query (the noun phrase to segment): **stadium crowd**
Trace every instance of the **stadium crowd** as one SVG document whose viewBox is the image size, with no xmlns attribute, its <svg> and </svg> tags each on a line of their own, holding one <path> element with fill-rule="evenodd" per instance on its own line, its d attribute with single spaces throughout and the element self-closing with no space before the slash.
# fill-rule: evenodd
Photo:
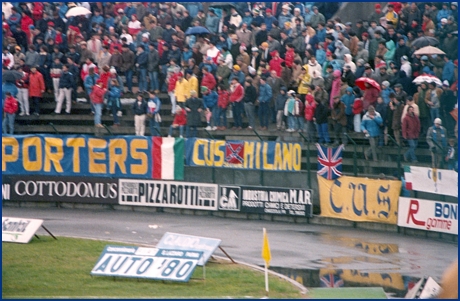
<svg viewBox="0 0 460 301">
<path fill-rule="evenodd" d="M 387 133 L 394 137 L 398 145 L 406 141 L 410 149 L 403 155 L 406 160 L 416 161 L 414 150 L 421 135 L 426 135 L 435 161 L 449 148 L 449 139 L 457 135 L 457 122 L 452 113 L 457 106 L 458 2 L 390 2 L 384 9 L 377 2 L 373 13 L 353 22 L 343 22 L 338 18 L 331 19 L 329 8 L 338 3 L 324 3 L 321 9 L 311 2 L 245 2 L 213 7 L 211 3 L 183 2 L 148 3 L 140 2 L 54 2 L 2 2 L 3 36 L 2 70 L 18 70 L 23 76 L 19 80 L 3 82 L 4 132 L 7 127 L 14 131 L 14 110 L 4 100 L 12 95 L 19 103 L 19 115 L 39 114 L 44 92 L 53 93 L 57 104 L 53 114 L 61 114 L 65 102 L 65 114 L 71 114 L 72 103 L 77 100 L 77 88 L 82 86 L 90 103 L 96 126 L 101 127 L 101 116 L 104 105 L 114 117 L 114 126 L 120 125 L 121 109 L 120 97 L 136 97 L 133 107 L 137 135 L 144 135 L 144 124 L 148 119 L 152 135 L 158 135 L 161 118 L 159 93 L 168 93 L 171 104 L 171 114 L 175 117 L 170 130 L 187 126 L 187 136 L 194 136 L 204 114 L 208 130 L 223 130 L 227 128 L 227 110 L 232 110 L 235 130 L 243 130 L 242 115 L 247 117 L 249 130 L 255 129 L 257 116 L 261 130 L 267 130 L 270 123 L 275 123 L 278 130 L 305 131 L 311 142 L 315 140 L 318 133 L 320 143 L 347 143 L 346 131 L 364 132 L 369 138 L 371 147 L 365 156 L 377 160 L 376 147 L 389 144 Z M 429 45 L 436 46 L 446 54 L 414 55 L 415 50 Z M 68 11 L 80 7 L 88 9 L 90 14 L 66 17 Z M 359 85 L 356 79 L 368 78 L 367 84 Z M 137 95 L 133 95 L 133 78 L 138 87 Z M 424 75 L 428 80 L 412 82 Z"/>
</svg>

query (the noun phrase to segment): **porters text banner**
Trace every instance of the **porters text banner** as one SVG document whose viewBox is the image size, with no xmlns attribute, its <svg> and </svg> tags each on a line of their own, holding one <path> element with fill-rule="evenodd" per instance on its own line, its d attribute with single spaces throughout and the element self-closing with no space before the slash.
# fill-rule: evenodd
<svg viewBox="0 0 460 301">
<path fill-rule="evenodd" d="M 263 170 L 282 171 L 300 171 L 301 167 L 301 145 L 298 143 L 287 143 L 259 141 L 228 141 L 222 140 L 200 139 L 195 138 L 186 140 L 186 165 L 193 166 L 216 167 L 222 167 Z"/>
<path fill-rule="evenodd" d="M 98 138 L 92 136 L 78 135 L 25 135 L 10 137 L 2 137 L 2 175 L 26 175 L 77 176 L 148 178 L 183 180 L 183 164 L 184 140 L 180 138 L 143 137 L 129 136 L 118 136 Z M 169 169 L 176 169 L 173 173 L 159 173 L 154 171 L 166 166 L 173 166 Z M 172 139 L 170 143 L 164 139 Z M 164 152 L 169 156 L 163 156 Z"/>
<path fill-rule="evenodd" d="M 328 180 L 318 175 L 321 212 L 321 216 L 340 218 L 353 221 L 374 222 L 397 224 L 398 200 L 401 188 L 401 181 L 383 180 L 377 180 L 365 178 L 343 176 L 335 180 Z"/>
</svg>

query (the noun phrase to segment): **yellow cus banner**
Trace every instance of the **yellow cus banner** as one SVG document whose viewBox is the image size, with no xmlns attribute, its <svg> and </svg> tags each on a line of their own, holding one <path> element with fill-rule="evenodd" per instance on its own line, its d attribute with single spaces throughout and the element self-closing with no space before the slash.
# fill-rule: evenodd
<svg viewBox="0 0 460 301">
<path fill-rule="evenodd" d="M 343 176 L 334 180 L 328 180 L 318 175 L 318 180 L 321 210 L 321 216 L 345 219 L 353 221 L 374 222 L 397 224 L 398 200 L 402 186 L 401 181 L 387 180 L 377 180 L 365 178 L 351 177 Z"/>
</svg>

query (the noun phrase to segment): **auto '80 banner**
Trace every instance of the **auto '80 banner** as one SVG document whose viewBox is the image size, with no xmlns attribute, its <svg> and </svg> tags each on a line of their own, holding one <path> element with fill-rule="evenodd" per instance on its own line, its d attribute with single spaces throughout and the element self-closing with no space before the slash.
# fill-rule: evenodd
<svg viewBox="0 0 460 301">
<path fill-rule="evenodd" d="M 186 141 L 186 165 L 192 166 L 215 167 L 222 167 L 246 169 L 266 170 L 275 171 L 300 171 L 301 167 L 301 145 L 298 143 L 288 143 L 260 141 L 231 141 L 193 138 Z"/>
<path fill-rule="evenodd" d="M 177 180 L 183 180 L 184 175 L 184 138 L 174 138 L 123 136 L 99 137 L 80 135 L 20 135 L 14 136 L 2 137 L 2 175 L 8 175 L 75 176 L 147 178 Z"/>
</svg>

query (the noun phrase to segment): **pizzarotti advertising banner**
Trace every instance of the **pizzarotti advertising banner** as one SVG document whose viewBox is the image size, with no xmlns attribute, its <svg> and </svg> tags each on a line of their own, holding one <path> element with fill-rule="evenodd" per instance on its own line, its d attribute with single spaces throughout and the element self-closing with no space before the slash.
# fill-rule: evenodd
<svg viewBox="0 0 460 301">
<path fill-rule="evenodd" d="M 429 231 L 446 233 L 458 235 L 458 204 L 427 200 L 413 198 L 399 197 L 398 226 Z"/>
<path fill-rule="evenodd" d="M 290 143 L 259 141 L 232 141 L 204 139 L 193 138 L 186 141 L 186 165 L 193 166 L 216 167 L 221 167 L 262 170 L 279 171 L 300 171 L 301 167 L 301 145 L 298 143 Z"/>
<path fill-rule="evenodd" d="M 98 137 L 82 135 L 21 135 L 12 137 L 2 137 L 2 175 L 30 175 L 53 176 L 73 176 L 149 178 L 175 180 L 183 180 L 183 166 L 184 138 L 173 138 L 124 136 Z"/>
<path fill-rule="evenodd" d="M 365 178 L 343 176 L 334 180 L 328 180 L 318 175 L 319 194 L 320 198 L 321 216 L 339 218 L 353 221 L 374 222 L 396 224 L 398 212 L 398 200 L 402 186 L 401 181 L 387 180 L 377 180 Z"/>
</svg>

